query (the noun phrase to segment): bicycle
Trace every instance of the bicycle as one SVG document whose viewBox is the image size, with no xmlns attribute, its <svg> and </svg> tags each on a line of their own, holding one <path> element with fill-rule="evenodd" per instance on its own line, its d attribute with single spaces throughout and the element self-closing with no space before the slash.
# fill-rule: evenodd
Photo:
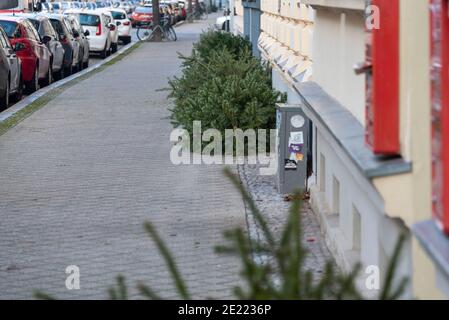
<svg viewBox="0 0 449 320">
<path fill-rule="evenodd" d="M 176 33 L 174 29 L 170 23 L 170 16 L 166 17 L 162 17 L 160 25 L 154 27 L 152 21 L 146 24 L 142 24 L 138 26 L 137 32 L 137 36 L 139 40 L 144 41 L 150 41 L 154 40 L 156 30 L 159 30 L 161 35 L 162 39 L 166 39 L 170 41 L 177 41 L 177 37 Z"/>
<path fill-rule="evenodd" d="M 200 5 L 200 7 L 194 6 L 192 9 L 194 10 L 190 13 L 188 10 L 187 14 L 187 18 L 185 19 L 189 20 L 191 19 L 194 20 L 207 20 L 208 18 L 208 12 L 207 8 Z"/>
</svg>

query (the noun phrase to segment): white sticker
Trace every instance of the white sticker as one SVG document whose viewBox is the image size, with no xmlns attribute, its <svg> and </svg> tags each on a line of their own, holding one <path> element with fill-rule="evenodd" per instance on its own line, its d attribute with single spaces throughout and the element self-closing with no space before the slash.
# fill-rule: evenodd
<svg viewBox="0 0 449 320">
<path fill-rule="evenodd" d="M 289 144 L 303 144 L 304 142 L 303 133 L 302 131 L 300 132 L 291 132 L 290 135 L 290 139 Z"/>
<path fill-rule="evenodd" d="M 305 123 L 305 118 L 300 115 L 296 115 L 291 118 L 291 125 L 295 128 L 299 128 L 303 127 Z"/>
</svg>

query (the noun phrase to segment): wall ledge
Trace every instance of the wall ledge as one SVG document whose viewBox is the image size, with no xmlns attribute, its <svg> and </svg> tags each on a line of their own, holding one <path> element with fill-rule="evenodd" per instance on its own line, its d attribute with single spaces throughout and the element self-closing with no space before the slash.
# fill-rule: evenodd
<svg viewBox="0 0 449 320">
<path fill-rule="evenodd" d="M 365 4 L 366 6 L 365 0 L 303 0 L 302 3 L 308 5 L 310 5 L 316 9 L 321 8 L 341 9 L 346 10 L 351 10 L 364 11 L 365 9 Z"/>
<path fill-rule="evenodd" d="M 359 169 L 363 175 L 370 179 L 412 172 L 412 163 L 405 161 L 402 157 L 390 158 L 384 158 L 376 156 L 365 144 L 365 132 L 363 127 L 357 119 L 345 108 L 341 104 L 328 94 L 317 84 L 313 82 L 302 82 L 294 85 L 295 90 L 298 92 L 306 106 L 305 112 L 314 122 L 319 123 L 332 135 L 336 142 L 345 152 Z"/>
<path fill-rule="evenodd" d="M 438 227 L 434 219 L 430 219 L 417 223 L 412 226 L 412 231 L 415 236 L 418 240 L 420 244 L 424 249 L 429 257 L 435 264 L 445 277 L 446 282 L 449 282 L 449 239 Z"/>
</svg>

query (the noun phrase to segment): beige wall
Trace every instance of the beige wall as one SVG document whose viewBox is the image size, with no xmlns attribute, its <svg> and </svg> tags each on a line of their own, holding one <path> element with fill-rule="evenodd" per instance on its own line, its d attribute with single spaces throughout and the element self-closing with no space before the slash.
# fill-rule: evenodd
<svg viewBox="0 0 449 320">
<path fill-rule="evenodd" d="M 362 11 L 349 10 L 345 11 L 326 9 L 317 9 L 312 50 L 312 58 L 314 62 L 314 80 L 353 114 L 360 123 L 365 124 L 365 81 L 364 76 L 356 76 L 353 70 L 353 66 L 359 62 L 364 61 L 365 55 L 364 18 Z"/>
</svg>

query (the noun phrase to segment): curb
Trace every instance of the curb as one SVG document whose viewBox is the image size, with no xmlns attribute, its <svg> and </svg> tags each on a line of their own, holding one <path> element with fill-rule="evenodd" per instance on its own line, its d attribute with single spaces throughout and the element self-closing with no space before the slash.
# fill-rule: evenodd
<svg viewBox="0 0 449 320">
<path fill-rule="evenodd" d="M 28 107 L 31 104 L 40 98 L 46 95 L 52 91 L 65 85 L 77 79 L 98 69 L 112 60 L 128 51 L 136 45 L 140 43 L 140 41 L 136 41 L 123 47 L 114 54 L 103 60 L 97 64 L 61 80 L 57 81 L 46 87 L 39 90 L 23 99 L 17 103 L 0 113 L 0 124 L 6 121 L 14 116 L 14 115 Z"/>
</svg>

